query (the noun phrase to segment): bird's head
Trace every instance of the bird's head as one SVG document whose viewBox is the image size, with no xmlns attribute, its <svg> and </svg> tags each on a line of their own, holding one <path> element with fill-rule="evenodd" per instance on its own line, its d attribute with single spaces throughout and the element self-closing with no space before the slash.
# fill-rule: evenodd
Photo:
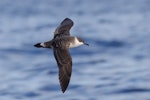
<svg viewBox="0 0 150 100">
<path fill-rule="evenodd" d="M 78 37 L 77 36 L 78 41 L 82 44 L 89 46 L 89 44 L 85 42 L 82 38 Z"/>
</svg>

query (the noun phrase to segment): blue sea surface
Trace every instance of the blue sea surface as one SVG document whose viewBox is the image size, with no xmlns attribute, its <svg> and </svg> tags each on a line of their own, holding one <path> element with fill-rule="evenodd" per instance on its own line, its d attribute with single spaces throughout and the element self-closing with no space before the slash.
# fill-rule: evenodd
<svg viewBox="0 0 150 100">
<path fill-rule="evenodd" d="M 0 0 L 0 100 L 150 100 L 150 0 L 64 0 Z M 71 18 L 74 21 L 74 25 L 71 30 L 71 35 L 82 37 L 91 46 L 81 46 L 70 50 L 73 61 L 73 70 L 71 80 L 68 88 L 65 93 L 62 93 L 60 87 L 58 77 L 58 68 L 53 54 L 53 50 L 49 49 L 39 49 L 34 47 L 33 45 L 39 42 L 47 41 L 53 38 L 53 34 L 56 28 L 65 17 Z"/>
</svg>

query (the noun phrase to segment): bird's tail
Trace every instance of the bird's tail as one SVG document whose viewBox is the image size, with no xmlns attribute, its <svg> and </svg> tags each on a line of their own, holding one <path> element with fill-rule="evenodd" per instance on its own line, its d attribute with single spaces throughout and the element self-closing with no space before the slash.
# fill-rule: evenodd
<svg viewBox="0 0 150 100">
<path fill-rule="evenodd" d="M 49 42 L 44 42 L 35 44 L 34 46 L 38 48 L 52 48 L 52 41 L 47 41 Z"/>
</svg>

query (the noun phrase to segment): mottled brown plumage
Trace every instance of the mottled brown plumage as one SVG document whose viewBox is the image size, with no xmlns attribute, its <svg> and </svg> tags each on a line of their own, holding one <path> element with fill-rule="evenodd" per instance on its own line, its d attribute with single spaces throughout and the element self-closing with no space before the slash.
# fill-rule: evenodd
<svg viewBox="0 0 150 100">
<path fill-rule="evenodd" d="M 47 48 L 53 48 L 55 59 L 56 59 L 59 70 L 59 80 L 63 94 L 65 92 L 69 84 L 71 76 L 72 70 L 72 60 L 71 56 L 69 52 L 69 48 L 74 47 L 76 47 L 83 44 L 89 45 L 88 44 L 84 42 L 81 38 L 77 37 L 70 36 L 70 30 L 73 25 L 73 21 L 71 19 L 67 18 L 65 19 L 61 22 L 61 23 L 56 29 L 54 33 L 54 38 L 52 40 L 42 43 L 38 43 L 33 46 L 37 47 L 40 48 L 40 47 Z"/>
<path fill-rule="evenodd" d="M 63 91 L 64 93 L 67 88 L 69 84 L 72 71 L 72 59 L 71 57 L 68 48 L 69 50 L 69 45 L 68 43 L 67 48 L 66 46 L 61 46 L 64 44 L 60 45 L 57 48 L 55 44 L 54 49 L 54 55 L 56 60 L 59 67 L 59 79 L 62 91 L 62 93 Z M 73 25 L 73 21 L 68 18 L 67 18 L 65 19 L 61 22 L 61 23 L 56 29 L 54 33 L 54 38 L 56 41 L 62 38 L 62 37 L 66 37 L 66 39 L 69 35 L 70 37 L 70 30 Z M 65 45 L 67 44 L 65 43 L 64 43 Z M 64 48 L 62 47 L 66 47 Z"/>
</svg>

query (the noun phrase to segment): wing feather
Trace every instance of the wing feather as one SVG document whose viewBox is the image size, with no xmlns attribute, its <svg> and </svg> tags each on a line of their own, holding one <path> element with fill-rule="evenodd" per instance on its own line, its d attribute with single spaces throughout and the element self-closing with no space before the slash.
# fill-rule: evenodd
<svg viewBox="0 0 150 100">
<path fill-rule="evenodd" d="M 62 36 L 70 36 L 70 30 L 73 25 L 73 21 L 71 19 L 67 18 L 66 17 L 56 29 L 54 33 L 54 38 Z"/>
<path fill-rule="evenodd" d="M 67 88 L 69 84 L 72 71 L 72 58 L 71 57 L 68 49 L 64 49 L 54 48 L 54 55 L 58 65 L 59 71 L 59 80 L 61 87 L 63 94 Z"/>
</svg>

